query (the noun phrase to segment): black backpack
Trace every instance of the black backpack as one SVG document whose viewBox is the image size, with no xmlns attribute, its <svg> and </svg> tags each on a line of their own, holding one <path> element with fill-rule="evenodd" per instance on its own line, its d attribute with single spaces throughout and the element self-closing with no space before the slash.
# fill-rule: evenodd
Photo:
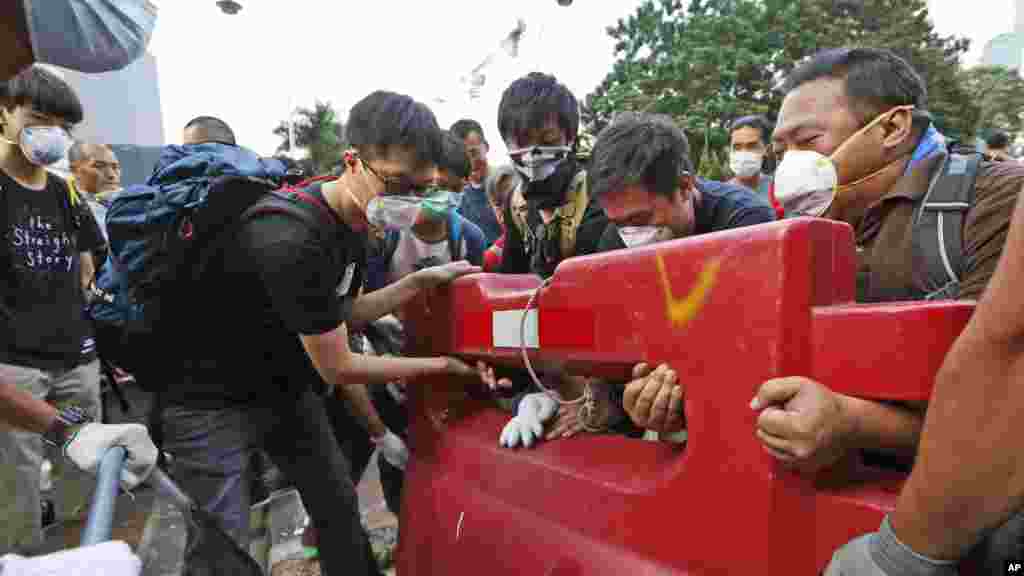
<svg viewBox="0 0 1024 576">
<path fill-rule="evenodd" d="M 959 296 L 960 283 L 964 270 L 963 227 L 967 211 L 973 206 L 975 197 L 975 183 L 982 157 L 981 153 L 966 148 L 952 147 L 942 164 L 933 175 L 928 190 L 915 205 L 912 237 L 913 247 L 913 260 L 918 286 L 926 300 L 955 299 Z"/>
</svg>

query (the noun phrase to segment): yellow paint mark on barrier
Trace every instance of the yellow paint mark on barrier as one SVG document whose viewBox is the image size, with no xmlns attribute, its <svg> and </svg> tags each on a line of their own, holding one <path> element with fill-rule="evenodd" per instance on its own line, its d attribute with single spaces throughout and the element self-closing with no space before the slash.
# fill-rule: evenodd
<svg viewBox="0 0 1024 576">
<path fill-rule="evenodd" d="M 715 280 L 721 265 L 721 257 L 714 258 L 704 264 L 693 287 L 685 297 L 678 299 L 674 297 L 668 276 L 667 269 L 661 254 L 656 252 L 655 258 L 665 296 L 667 315 L 669 319 L 675 327 L 680 328 L 688 324 L 704 305 Z"/>
</svg>

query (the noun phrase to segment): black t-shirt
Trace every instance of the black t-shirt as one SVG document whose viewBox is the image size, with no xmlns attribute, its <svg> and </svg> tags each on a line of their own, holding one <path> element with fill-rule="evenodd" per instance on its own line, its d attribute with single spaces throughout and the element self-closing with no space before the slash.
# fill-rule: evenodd
<svg viewBox="0 0 1024 576">
<path fill-rule="evenodd" d="M 750 194 L 749 190 L 737 185 L 707 180 L 698 179 L 696 183 L 701 193 L 701 200 L 695 210 L 695 227 L 693 235 L 701 234 L 775 221 L 775 213 L 771 206 L 761 197 Z M 603 252 L 626 248 L 615 225 L 609 225 L 601 238 L 597 252 Z"/>
<path fill-rule="evenodd" d="M 27 189 L 0 170 L 0 224 L 3 235 L 3 245 L 0 249 L 0 332 L 0 362 L 28 366 L 45 370 L 65 370 L 95 358 L 91 327 L 84 314 L 85 299 L 81 284 L 81 253 L 98 249 L 102 244 L 95 222 L 87 216 L 88 209 L 84 201 L 72 206 L 68 184 L 58 176 L 49 173 L 43 190 Z"/>
<path fill-rule="evenodd" d="M 534 273 L 543 277 L 551 276 L 561 260 L 559 233 L 548 235 L 547 230 L 555 229 L 555 226 L 544 226 L 538 209 L 532 206 L 527 210 L 526 219 L 527 226 L 538 233 L 528 234 L 525 239 L 513 221 L 511 213 L 511 194 L 504 207 L 504 220 L 506 224 L 506 238 L 502 258 L 501 273 L 512 274 Z M 598 250 L 599 242 L 609 223 L 603 210 L 594 198 L 590 198 L 582 219 L 577 229 L 574 256 L 580 256 L 594 253 Z M 547 228 L 543 233 L 539 230 L 543 228 Z"/>
<path fill-rule="evenodd" d="M 168 381 L 166 398 L 172 403 L 201 408 L 212 408 L 243 404 L 271 404 L 282 396 L 292 397 L 312 386 L 323 385 L 299 340 L 299 335 L 314 335 L 329 332 L 348 320 L 351 308 L 363 282 L 366 263 L 365 236 L 349 228 L 332 210 L 326 216 L 321 209 L 307 204 L 316 226 L 285 214 L 261 214 L 245 222 L 208 269 L 223 271 L 201 279 L 203 313 L 189 330 L 192 337 L 185 351 L 185 372 L 181 385 Z M 319 183 L 304 190 L 327 206 Z"/>
</svg>

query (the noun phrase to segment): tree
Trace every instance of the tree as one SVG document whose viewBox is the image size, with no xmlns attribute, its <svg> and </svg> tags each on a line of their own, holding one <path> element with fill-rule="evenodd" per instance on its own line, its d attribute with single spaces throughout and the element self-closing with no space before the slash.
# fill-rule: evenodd
<svg viewBox="0 0 1024 576">
<path fill-rule="evenodd" d="M 688 132 L 696 163 L 706 142 L 713 150 L 725 146 L 728 121 L 742 114 L 760 113 L 773 118 L 782 101 L 777 86 L 802 60 L 819 49 L 847 45 L 866 45 L 889 48 L 909 61 L 928 82 L 930 108 L 940 126 L 959 134 L 973 132 L 977 114 L 958 79 L 960 56 L 967 50 L 968 40 L 936 35 L 931 25 L 924 0 L 690 0 L 685 7 L 680 0 L 646 0 L 634 14 L 606 30 L 616 42 L 614 67 L 594 92 L 586 97 L 582 111 L 584 123 L 596 134 L 619 110 L 644 110 L 670 114 Z"/>
<path fill-rule="evenodd" d="M 344 150 L 347 146 L 344 125 L 336 120 L 337 115 L 330 103 L 317 100 L 312 108 L 297 108 L 294 126 L 295 146 L 306 150 L 309 164 L 306 168 L 317 174 L 327 173 L 339 161 Z M 285 119 L 273 130 L 273 134 L 282 138 L 282 142 L 278 148 L 278 152 L 290 152 L 288 123 Z"/>
<path fill-rule="evenodd" d="M 1002 67 L 975 67 L 963 72 L 961 76 L 962 82 L 971 99 L 979 108 L 977 124 L 980 130 L 1001 130 L 1012 134 L 1024 131 L 1024 82 L 1015 70 Z"/>
</svg>

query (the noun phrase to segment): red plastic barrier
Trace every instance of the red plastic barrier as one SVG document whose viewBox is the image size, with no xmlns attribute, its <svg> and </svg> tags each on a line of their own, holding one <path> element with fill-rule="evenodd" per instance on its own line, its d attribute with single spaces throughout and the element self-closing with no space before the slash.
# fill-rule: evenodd
<svg viewBox="0 0 1024 576">
<path fill-rule="evenodd" d="M 537 348 L 530 349 L 534 365 L 623 379 L 636 361 L 668 362 L 685 382 L 689 439 L 685 448 L 612 436 L 586 436 L 546 443 L 528 451 L 499 448 L 498 434 L 509 417 L 462 383 L 437 378 L 413 389 L 412 459 L 406 477 L 398 568 L 402 575 L 460 575 L 817 574 L 837 547 L 857 534 L 877 529 L 883 514 L 893 506 L 902 477 L 869 469 L 850 470 L 840 483 L 815 481 L 788 472 L 764 451 L 754 435 L 756 415 L 748 405 L 761 381 L 781 375 L 809 375 L 846 394 L 879 399 L 927 399 L 938 364 L 972 311 L 967 303 L 922 303 L 866 306 L 853 304 L 855 265 L 851 230 L 845 225 L 807 218 L 718 233 L 632 250 L 573 259 L 563 263 L 538 300 Z M 467 278 L 409 309 L 412 342 L 420 354 L 450 354 L 520 367 L 518 324 L 495 312 L 523 309 L 538 281 L 535 277 L 486 275 Z M 720 267 L 698 313 L 682 327 L 671 322 L 656 255 L 664 259 L 673 298 L 680 299 L 694 287 L 702 267 L 719 257 Z"/>
</svg>

